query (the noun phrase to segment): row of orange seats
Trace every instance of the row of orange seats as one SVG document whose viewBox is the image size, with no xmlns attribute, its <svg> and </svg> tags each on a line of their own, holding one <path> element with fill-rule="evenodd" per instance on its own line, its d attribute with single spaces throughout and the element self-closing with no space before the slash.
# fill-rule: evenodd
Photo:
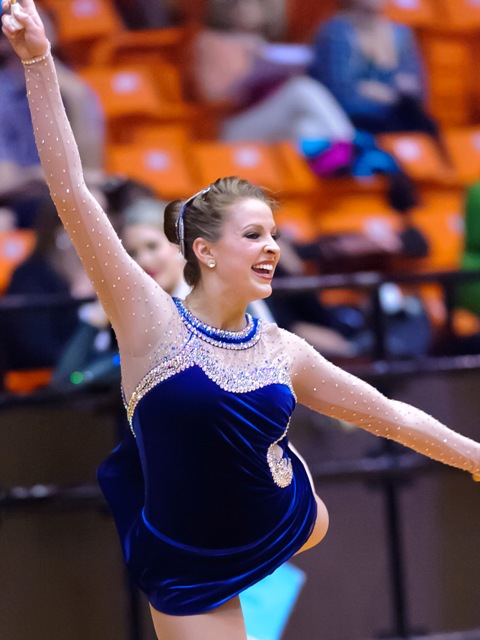
<svg viewBox="0 0 480 640">
<path fill-rule="evenodd" d="M 324 181 L 317 178 L 311 171 L 306 161 L 292 143 L 273 144 L 254 141 L 248 142 L 227 143 L 215 140 L 199 140 L 192 138 L 186 128 L 178 125 L 139 128 L 131 142 L 124 144 L 112 144 L 107 147 L 107 170 L 111 173 L 121 173 L 149 184 L 164 198 L 178 198 L 207 184 L 220 175 L 241 175 L 287 196 L 310 198 L 312 194 L 320 191 L 323 198 Z M 418 133 L 390 134 L 379 137 L 379 143 L 396 157 L 406 170 L 420 185 L 435 184 L 441 187 L 461 189 L 480 179 L 480 127 L 446 130 L 444 134 L 445 145 L 452 163 L 447 163 L 430 137 Z"/>
<path fill-rule="evenodd" d="M 477 81 L 476 66 L 479 51 L 480 5 L 473 0 L 389 0 L 386 7 L 387 15 L 414 28 L 424 57 L 429 81 L 430 107 L 433 114 L 444 126 L 461 126 L 480 121 L 480 85 Z M 39 0 L 54 14 L 58 28 L 58 40 L 66 58 L 78 68 L 93 66 L 141 65 L 150 69 L 157 86 L 156 90 L 171 100 L 171 93 L 181 86 L 181 80 L 172 77 L 176 74 L 181 76 L 189 40 L 195 30 L 187 19 L 186 26 L 140 31 L 126 31 L 112 0 Z M 308 42 L 312 40 L 315 28 L 338 8 L 336 0 L 319 1 L 287 0 L 287 39 Z M 199 14 L 198 6 L 194 14 Z M 188 17 L 188 9 L 183 12 Z"/>
</svg>

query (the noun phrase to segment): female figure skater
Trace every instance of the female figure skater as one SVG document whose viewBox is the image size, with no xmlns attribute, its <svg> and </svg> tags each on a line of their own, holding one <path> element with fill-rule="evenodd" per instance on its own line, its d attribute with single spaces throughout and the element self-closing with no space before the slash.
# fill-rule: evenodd
<svg viewBox="0 0 480 640">
<path fill-rule="evenodd" d="M 372 387 L 332 365 L 301 338 L 244 314 L 248 301 L 268 296 L 279 252 L 270 201 L 260 189 L 236 178 L 219 179 L 201 192 L 167 207 L 165 226 L 167 237 L 178 244 L 186 259 L 185 278 L 193 288 L 184 302 L 170 297 L 125 251 L 107 218 L 85 186 L 77 149 L 61 102 L 53 60 L 33 0 L 25 0 L 15 15 L 21 30 L 3 15 L 3 29 L 25 66 L 31 112 L 41 158 L 55 204 L 117 334 L 122 364 L 123 388 L 130 425 L 138 447 L 145 484 L 144 504 L 136 506 L 128 490 L 117 496 L 126 559 L 138 584 L 148 595 L 157 636 L 161 640 L 245 640 L 246 635 L 238 594 L 294 555 L 318 543 L 326 533 L 328 518 L 324 504 L 315 494 L 303 462 L 288 444 L 288 423 L 296 402 L 407 445 L 433 458 L 480 476 L 480 445 L 456 433 L 419 410 L 384 397 Z M 3 10 L 10 10 L 10 0 L 3 0 Z"/>
</svg>

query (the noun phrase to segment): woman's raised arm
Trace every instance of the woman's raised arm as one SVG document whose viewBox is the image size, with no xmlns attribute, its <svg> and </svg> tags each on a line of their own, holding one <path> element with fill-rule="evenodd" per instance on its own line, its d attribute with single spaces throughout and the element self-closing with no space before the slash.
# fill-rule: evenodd
<svg viewBox="0 0 480 640">
<path fill-rule="evenodd" d="M 78 149 L 62 102 L 55 68 L 42 23 L 32 0 L 23 0 L 22 9 L 16 13 L 16 19 L 23 29 L 13 29 L 9 15 L 2 16 L 3 30 L 25 67 L 27 91 L 38 150 L 50 192 L 63 223 L 97 292 L 100 300 L 116 332 L 120 345 L 127 346 L 132 355 L 143 355 L 154 346 L 153 342 L 160 337 L 160 332 L 174 312 L 174 306 L 169 297 L 130 257 L 124 249 L 106 214 L 86 187 Z M 10 8 L 10 0 L 3 0 L 2 7 L 7 13 Z"/>
</svg>

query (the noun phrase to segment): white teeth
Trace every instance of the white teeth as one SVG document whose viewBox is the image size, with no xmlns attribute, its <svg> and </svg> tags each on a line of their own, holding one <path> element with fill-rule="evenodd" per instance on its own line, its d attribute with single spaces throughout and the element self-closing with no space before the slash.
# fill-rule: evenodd
<svg viewBox="0 0 480 640">
<path fill-rule="evenodd" d="M 273 271 L 273 265 L 267 264 L 261 264 L 259 265 L 255 265 L 254 268 L 257 269 L 263 269 L 267 271 Z"/>
</svg>

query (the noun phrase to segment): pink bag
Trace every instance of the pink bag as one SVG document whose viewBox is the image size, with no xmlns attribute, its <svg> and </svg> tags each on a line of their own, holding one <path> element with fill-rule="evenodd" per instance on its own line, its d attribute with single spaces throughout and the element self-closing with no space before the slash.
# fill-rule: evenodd
<svg viewBox="0 0 480 640">
<path fill-rule="evenodd" d="M 337 141 L 332 143 L 326 148 L 313 156 L 307 156 L 308 164 L 317 176 L 321 177 L 346 173 L 350 171 L 354 153 L 354 146 L 352 142 L 346 141 Z"/>
</svg>

